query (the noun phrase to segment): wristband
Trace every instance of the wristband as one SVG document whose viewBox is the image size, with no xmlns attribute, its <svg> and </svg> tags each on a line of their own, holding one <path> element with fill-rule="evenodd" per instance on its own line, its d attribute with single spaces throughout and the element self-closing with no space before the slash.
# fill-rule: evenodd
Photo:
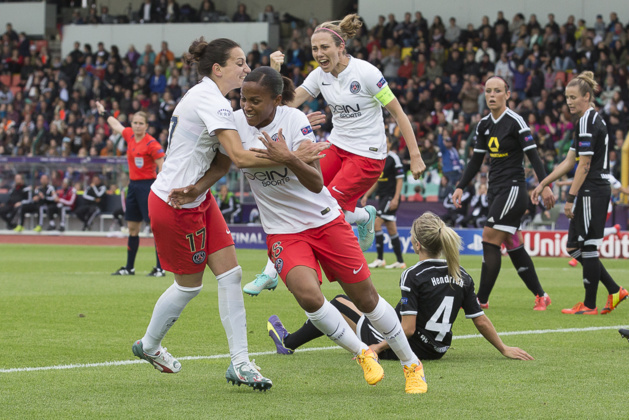
<svg viewBox="0 0 629 420">
<path fill-rule="evenodd" d="M 100 115 L 100 116 L 105 118 L 107 119 L 108 117 L 113 115 L 111 111 L 107 112 L 109 111 L 104 111 L 98 114 Z"/>
<path fill-rule="evenodd" d="M 574 203 L 576 196 L 572 194 L 568 193 L 567 195 L 566 202 L 569 203 Z"/>
</svg>

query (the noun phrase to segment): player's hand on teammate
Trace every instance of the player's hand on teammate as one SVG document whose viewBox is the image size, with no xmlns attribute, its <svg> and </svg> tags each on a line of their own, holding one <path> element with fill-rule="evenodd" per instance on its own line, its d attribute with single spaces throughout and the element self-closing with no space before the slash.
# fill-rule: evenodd
<svg viewBox="0 0 629 420">
<path fill-rule="evenodd" d="M 177 209 L 181 209 L 183 205 L 193 202 L 197 199 L 200 194 L 196 189 L 195 185 L 190 185 L 186 187 L 172 189 L 169 194 L 168 199 L 168 204 L 173 207 Z"/>
<path fill-rule="evenodd" d="M 533 360 L 535 359 L 531 356 L 525 351 L 517 347 L 513 347 L 505 346 L 504 350 L 501 352 L 504 356 L 512 359 L 525 360 Z"/>
<path fill-rule="evenodd" d="M 272 68 L 279 72 L 283 63 L 284 63 L 285 55 L 280 51 L 276 51 L 270 54 L 270 64 L 271 68 Z"/>
<path fill-rule="evenodd" d="M 326 115 L 323 113 L 319 111 L 315 111 L 308 114 L 307 117 L 309 121 L 313 131 L 318 129 L 321 128 L 321 125 L 326 122 Z"/>
<path fill-rule="evenodd" d="M 419 157 L 415 158 L 411 158 L 411 162 L 410 169 L 412 173 L 415 180 L 419 179 L 426 168 L 426 165 L 420 155 Z"/>
<path fill-rule="evenodd" d="M 256 157 L 268 159 L 280 163 L 287 163 L 296 156 L 289 150 L 284 137 L 282 128 L 280 128 L 278 132 L 277 139 L 272 139 L 266 131 L 262 131 L 262 136 L 258 137 L 266 149 L 254 148 L 250 148 L 249 150 L 255 153 Z"/>
<path fill-rule="evenodd" d="M 294 152 L 295 156 L 305 163 L 310 164 L 321 159 L 326 155 L 321 153 L 330 147 L 330 142 L 320 142 L 316 143 L 309 141 L 305 141 L 300 144 L 299 149 Z"/>
<path fill-rule="evenodd" d="M 452 201 L 454 205 L 457 209 L 462 207 L 461 202 L 462 195 L 463 193 L 462 189 L 458 188 L 457 187 L 452 195 Z"/>
</svg>

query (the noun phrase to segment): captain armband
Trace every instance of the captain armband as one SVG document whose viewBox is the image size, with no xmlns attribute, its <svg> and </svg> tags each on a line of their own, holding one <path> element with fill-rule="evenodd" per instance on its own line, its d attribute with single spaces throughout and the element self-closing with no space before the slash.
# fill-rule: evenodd
<svg viewBox="0 0 629 420">
<path fill-rule="evenodd" d="M 395 100 L 395 96 L 388 85 L 386 85 L 383 89 L 379 90 L 381 91 L 373 97 L 380 102 L 382 106 L 388 105 L 394 98 Z"/>
</svg>

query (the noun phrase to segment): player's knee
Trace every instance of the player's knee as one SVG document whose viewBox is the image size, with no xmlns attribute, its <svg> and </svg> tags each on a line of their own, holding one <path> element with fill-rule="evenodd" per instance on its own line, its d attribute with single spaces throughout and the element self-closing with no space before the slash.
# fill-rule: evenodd
<svg viewBox="0 0 629 420">
<path fill-rule="evenodd" d="M 325 297 L 321 294 L 303 293 L 293 293 L 297 301 L 301 308 L 310 313 L 314 313 L 315 312 L 322 307 L 325 301 Z"/>
</svg>

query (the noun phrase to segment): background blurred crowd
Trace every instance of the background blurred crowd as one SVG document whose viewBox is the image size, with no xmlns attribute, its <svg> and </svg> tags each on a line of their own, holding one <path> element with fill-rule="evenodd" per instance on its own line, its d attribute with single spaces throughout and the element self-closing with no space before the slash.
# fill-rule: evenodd
<svg viewBox="0 0 629 420">
<path fill-rule="evenodd" d="M 532 14 L 528 18 L 519 13 L 509 20 L 499 11 L 493 22 L 485 15 L 480 22 L 458 22 L 452 17 L 445 23 L 439 15 L 429 20 L 418 11 L 413 14 L 380 16 L 377 24 L 371 27 L 364 25 L 361 34 L 347 44 L 348 52 L 379 67 L 411 120 L 423 158 L 429 168 L 422 184 L 405 189 L 405 195 L 413 199 L 425 199 L 427 184 L 434 185 L 431 195 L 441 193 L 458 180 L 472 144 L 475 125 L 487 112 L 484 99 L 484 82 L 491 74 L 503 77 L 512 86 L 509 106 L 528 122 L 548 171 L 561 161 L 569 148 L 574 127 L 564 99 L 564 86 L 577 72 L 592 70 L 602 88 L 596 99 L 596 107 L 607 123 L 610 136 L 612 174 L 619 178 L 621 148 L 628 130 L 629 74 L 628 24 L 624 25 L 613 12 L 606 18 L 599 14 L 588 21 L 570 16 L 566 22 L 558 23 L 550 13 L 544 22 Z M 166 147 L 170 117 L 178 101 L 198 79 L 195 68 L 184 65 L 165 40 L 158 45 L 128 46 L 76 44 L 66 57 L 51 56 L 44 42 L 35 43 L 8 24 L 1 40 L 0 65 L 0 156 L 124 156 L 126 143 L 114 133 L 96 111 L 95 100 L 101 100 L 123 124 L 135 112 L 142 110 L 149 114 L 149 132 Z M 287 55 L 282 71 L 298 86 L 316 65 L 310 49 L 310 38 L 319 21 L 313 19 L 309 22 L 298 22 L 279 48 Z M 153 21 L 180 21 L 187 18 L 174 0 L 168 0 L 160 7 L 149 0 L 135 15 Z M 268 64 L 272 49 L 263 40 L 251 46 L 244 46 L 250 68 Z M 326 140 L 332 127 L 331 114 L 320 97 L 303 105 L 304 112 L 324 111 L 329 119 L 316 133 L 317 140 Z M 387 129 L 404 161 L 408 164 L 405 142 L 392 118 L 386 118 Z M 98 14 L 94 7 L 88 16 L 77 16 L 77 22 L 109 22 L 106 7 Z M 212 13 L 219 15 L 210 0 L 202 2 L 194 18 L 203 21 Z M 244 5 L 239 5 L 231 21 L 251 21 Z M 278 13 L 269 5 L 260 19 L 278 19 Z M 239 93 L 228 95 L 234 109 L 239 109 Z"/>
</svg>

